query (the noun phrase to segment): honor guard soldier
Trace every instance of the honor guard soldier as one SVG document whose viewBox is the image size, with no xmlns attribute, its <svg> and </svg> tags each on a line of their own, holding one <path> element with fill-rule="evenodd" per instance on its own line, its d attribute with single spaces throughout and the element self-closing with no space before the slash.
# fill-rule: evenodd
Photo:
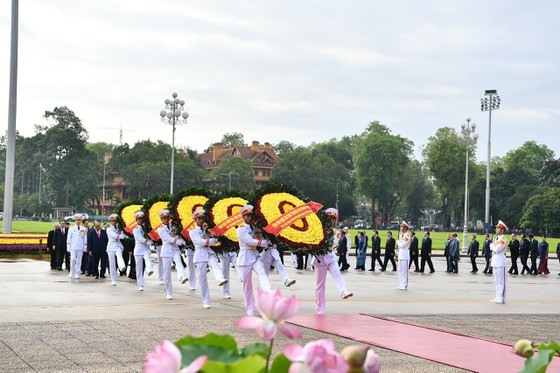
<svg viewBox="0 0 560 373">
<path fill-rule="evenodd" d="M 74 216 L 75 222 L 75 226 L 71 227 L 68 232 L 67 246 L 67 250 L 70 254 L 70 272 L 69 277 L 75 279 L 79 279 L 81 271 L 81 266 L 83 253 L 87 251 L 87 228 L 82 226 L 82 221 L 83 217 L 80 213 Z"/>
<path fill-rule="evenodd" d="M 496 298 L 490 301 L 500 304 L 505 303 L 506 297 L 506 267 L 507 263 L 506 256 L 507 240 L 504 233 L 508 228 L 500 219 L 496 227 L 496 237 L 493 243 L 490 244 L 490 248 L 492 252 L 492 258 L 491 265 L 493 269 L 493 273 L 496 287 Z"/>
<path fill-rule="evenodd" d="M 238 272 L 242 277 L 244 300 L 247 315 L 254 316 L 254 305 L 252 281 L 252 271 L 257 272 L 260 282 L 262 291 L 269 292 L 271 289 L 270 281 L 266 273 L 262 259 L 256 247 L 268 247 L 268 241 L 261 236 L 255 229 L 252 224 L 253 206 L 248 204 L 243 207 L 240 212 L 244 220 L 245 224 L 237 228 L 238 241 L 240 249 L 236 265 Z"/>
<path fill-rule="evenodd" d="M 154 243 L 151 239 L 145 237 L 144 231 L 142 225 L 144 214 L 141 210 L 135 213 L 135 218 L 137 225 L 133 231 L 135 242 L 134 253 L 134 257 L 136 265 L 136 279 L 140 291 L 144 291 L 144 273 L 143 269 L 144 267 L 143 263 L 146 262 L 146 271 L 148 276 L 153 275 L 153 268 L 150 256 L 151 252 L 150 246 Z"/>
<path fill-rule="evenodd" d="M 340 272 L 336 258 L 332 251 L 334 247 L 338 246 L 339 242 L 337 241 L 333 241 L 333 246 L 327 254 L 314 256 L 312 264 L 315 269 L 316 275 L 316 308 L 317 314 L 325 314 L 326 310 L 326 299 L 325 295 L 327 271 L 330 272 L 343 300 L 353 296 L 353 293 L 349 292 L 347 289 L 345 281 Z M 330 208 L 324 211 L 331 218 L 333 229 L 334 229 L 338 215 L 338 210 L 334 208 Z"/>
<path fill-rule="evenodd" d="M 111 214 L 109 217 L 110 226 L 106 230 L 109 241 L 107 249 L 107 253 L 109 258 L 109 269 L 111 280 L 112 286 L 116 286 L 117 274 L 117 266 L 118 264 L 118 269 L 122 272 L 126 270 L 126 266 L 123 257 L 123 246 L 120 240 L 127 238 L 125 234 L 116 226 L 118 218 L 118 214 Z"/>
<path fill-rule="evenodd" d="M 192 214 L 197 226 L 188 232 L 195 247 L 194 258 L 195 265 L 198 269 L 198 281 L 204 308 L 209 310 L 210 306 L 210 298 L 206 268 L 209 266 L 212 270 L 219 287 L 228 283 L 228 279 L 225 279 L 221 268 L 218 262 L 216 254 L 210 247 L 218 242 L 218 239 L 209 233 L 203 225 L 205 214 L 205 209 L 198 209 Z"/>
<path fill-rule="evenodd" d="M 267 274 L 268 276 L 272 265 L 277 270 L 280 275 L 283 282 L 284 286 L 289 287 L 296 283 L 296 280 L 290 279 L 288 274 L 281 261 L 279 252 L 275 245 L 269 248 L 265 248 L 261 253 L 261 257 Z"/>
<path fill-rule="evenodd" d="M 162 246 L 160 255 L 163 262 L 163 273 L 164 289 L 168 300 L 173 299 L 172 292 L 172 286 L 171 271 L 172 263 L 175 262 L 175 268 L 176 268 L 180 283 L 183 284 L 189 280 L 186 276 L 185 269 L 182 263 L 179 247 L 181 245 L 185 245 L 185 243 L 180 237 L 176 235 L 175 228 L 171 223 L 170 214 L 169 210 L 166 209 L 159 212 L 158 216 L 161 218 L 162 226 L 158 229 L 158 233 L 162 241 Z"/>
<path fill-rule="evenodd" d="M 407 290 L 408 284 L 408 272 L 409 268 L 410 254 L 409 249 L 411 241 L 411 236 L 409 232 L 409 226 L 404 220 L 401 225 L 401 230 L 397 244 L 398 249 L 397 256 L 398 264 L 397 271 L 398 269 L 399 286 L 396 288 L 402 290 Z"/>
</svg>

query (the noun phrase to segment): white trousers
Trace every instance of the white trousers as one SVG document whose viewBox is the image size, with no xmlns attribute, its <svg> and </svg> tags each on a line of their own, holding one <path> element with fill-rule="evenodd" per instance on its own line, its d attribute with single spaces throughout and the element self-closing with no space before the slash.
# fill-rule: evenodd
<svg viewBox="0 0 560 373">
<path fill-rule="evenodd" d="M 409 267 L 409 260 L 407 259 L 402 259 L 404 260 L 399 259 L 398 262 L 397 266 L 399 282 L 399 288 L 403 289 L 407 289 L 408 285 Z"/>
<path fill-rule="evenodd" d="M 173 257 L 162 257 L 163 269 L 163 274 L 164 290 L 167 295 L 172 295 L 172 289 L 171 268 L 174 261 L 177 274 L 179 280 L 186 276 L 185 268 L 182 264 L 180 251 L 174 249 Z"/>
<path fill-rule="evenodd" d="M 143 276 L 144 278 L 143 271 L 143 261 L 147 262 L 146 263 L 146 272 L 150 272 L 153 271 L 153 265 L 152 265 L 149 252 L 144 253 L 146 254 L 140 255 L 136 255 L 134 256 L 136 264 L 136 273 L 137 283 L 139 287 L 143 287 L 144 285 Z"/>
<path fill-rule="evenodd" d="M 197 281 L 196 280 L 196 270 L 194 262 L 194 251 L 192 250 L 187 250 L 187 263 L 189 274 L 189 284 L 191 289 L 195 289 Z"/>
<path fill-rule="evenodd" d="M 338 264 L 336 261 L 325 266 L 323 263 L 319 263 L 315 262 L 314 264 L 316 275 L 316 306 L 317 314 L 325 314 L 326 310 L 326 299 L 325 295 L 326 287 L 326 280 L 327 272 L 330 272 L 337 287 L 340 294 L 347 290 L 346 284 L 344 279 L 340 273 Z"/>
<path fill-rule="evenodd" d="M 230 287 L 230 267 L 232 260 L 232 256 L 229 255 L 229 253 L 223 253 L 225 254 L 220 254 L 220 258 L 222 271 L 225 279 L 228 280 L 228 284 L 227 282 L 223 287 L 223 295 L 226 296 L 231 296 Z"/>
<path fill-rule="evenodd" d="M 272 266 L 274 266 L 278 272 L 281 277 L 283 284 L 286 284 L 287 281 L 289 281 L 289 276 L 284 266 L 281 261 L 279 256 L 279 252 L 274 248 L 275 253 L 273 252 L 266 257 L 266 259 L 263 259 L 264 266 L 267 276 L 269 275 Z"/>
<path fill-rule="evenodd" d="M 495 282 L 496 288 L 496 299 L 495 297 L 496 302 L 504 302 L 505 304 L 506 298 L 506 267 L 493 267 L 493 274 Z"/>
<path fill-rule="evenodd" d="M 70 250 L 70 271 L 71 277 L 79 277 L 81 273 L 81 266 L 83 254 L 83 251 L 74 250 Z"/>
<path fill-rule="evenodd" d="M 248 266 L 244 265 L 242 266 L 236 265 L 236 269 L 238 269 L 239 273 L 242 277 L 244 301 L 247 315 L 254 316 L 254 302 L 253 295 L 252 276 L 252 272 L 255 271 L 258 275 L 262 291 L 266 292 L 270 292 L 271 288 L 270 282 L 268 277 L 264 268 L 263 262 L 261 260 L 257 260 L 252 266 Z"/>
<path fill-rule="evenodd" d="M 156 246 L 155 245 L 156 250 L 156 254 L 158 263 L 158 281 L 159 283 L 163 283 L 164 281 L 164 268 L 163 261 L 161 257 L 161 252 L 162 246 L 160 245 Z"/>
<path fill-rule="evenodd" d="M 210 305 L 210 298 L 206 268 L 209 266 L 212 270 L 214 274 L 216 281 L 221 282 L 224 278 L 222 271 L 215 255 L 209 255 L 208 261 L 196 262 L 195 264 L 198 270 L 198 281 L 201 295 L 204 305 Z"/>
<path fill-rule="evenodd" d="M 113 252 L 107 252 L 107 253 L 109 260 L 109 271 L 112 283 L 116 283 L 117 279 L 117 269 L 125 268 L 125 264 L 124 262 L 123 255 L 122 257 L 123 252 L 121 248 L 117 248 L 117 251 Z"/>
</svg>

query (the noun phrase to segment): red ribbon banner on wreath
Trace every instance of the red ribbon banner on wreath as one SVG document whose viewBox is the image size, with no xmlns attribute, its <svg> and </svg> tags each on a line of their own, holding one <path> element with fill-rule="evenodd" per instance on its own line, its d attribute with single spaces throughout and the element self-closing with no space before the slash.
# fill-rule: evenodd
<svg viewBox="0 0 560 373">
<path fill-rule="evenodd" d="M 139 225 L 135 222 L 137 221 L 134 221 L 132 222 L 124 228 L 125 231 L 130 234 L 133 234 L 133 230 Z"/>
<path fill-rule="evenodd" d="M 183 236 L 185 238 L 190 241 L 192 241 L 191 237 L 190 239 L 190 233 L 189 235 L 190 230 L 192 230 L 196 224 L 196 223 L 193 219 L 181 232 L 181 233 Z"/>
<path fill-rule="evenodd" d="M 309 215 L 318 211 L 323 207 L 321 204 L 314 202 L 309 202 L 309 203 L 299 206 L 283 214 L 277 218 L 264 229 L 267 233 L 272 234 L 276 236 L 284 229 L 288 227 L 298 220 L 302 219 Z"/>
<path fill-rule="evenodd" d="M 209 230 L 211 233 L 218 237 L 223 235 L 224 234 L 230 229 L 236 226 L 238 226 L 243 225 L 244 221 L 242 216 L 238 214 L 233 214 L 235 215 L 230 216 L 218 224 L 213 228 Z"/>
<path fill-rule="evenodd" d="M 148 236 L 154 241 L 159 241 L 160 239 L 160 237 L 158 233 L 158 229 L 164 225 L 160 223 L 159 225 L 150 232 L 149 231 Z"/>
</svg>

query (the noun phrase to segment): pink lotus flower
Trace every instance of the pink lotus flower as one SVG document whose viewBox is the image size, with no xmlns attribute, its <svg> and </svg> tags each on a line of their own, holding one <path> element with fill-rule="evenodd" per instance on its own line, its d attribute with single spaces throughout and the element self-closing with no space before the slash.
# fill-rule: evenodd
<svg viewBox="0 0 560 373">
<path fill-rule="evenodd" d="M 380 356 L 370 348 L 367 353 L 366 359 L 363 366 L 363 372 L 366 373 L 379 373 L 380 371 L 380 367 L 381 363 Z"/>
<path fill-rule="evenodd" d="M 148 361 L 144 366 L 144 372 L 149 373 L 195 373 L 199 371 L 207 360 L 207 356 L 202 356 L 193 361 L 190 365 L 180 370 L 181 364 L 181 352 L 171 341 L 163 340 L 161 345 L 156 345 L 155 352 L 145 354 Z"/>
<path fill-rule="evenodd" d="M 290 373 L 302 372 L 321 373 L 344 373 L 349 371 L 350 367 L 344 359 L 334 348 L 334 342 L 331 340 L 319 340 L 308 343 L 303 347 L 299 345 L 289 345 L 284 348 L 284 354 L 293 363 L 290 367 Z"/>
<path fill-rule="evenodd" d="M 255 329 L 258 335 L 265 340 L 271 340 L 276 336 L 277 329 L 283 334 L 291 339 L 301 337 L 301 333 L 297 327 L 284 322 L 294 316 L 299 308 L 300 302 L 293 296 L 289 298 L 284 298 L 279 290 L 275 290 L 267 293 L 259 291 L 257 298 L 256 305 L 261 317 L 245 316 L 238 321 L 236 325 L 241 328 L 248 328 Z"/>
</svg>

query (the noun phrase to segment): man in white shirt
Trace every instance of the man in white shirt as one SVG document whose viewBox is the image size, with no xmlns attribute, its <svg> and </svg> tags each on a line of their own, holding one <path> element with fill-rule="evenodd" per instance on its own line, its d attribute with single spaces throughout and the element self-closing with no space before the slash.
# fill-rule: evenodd
<svg viewBox="0 0 560 373">
<path fill-rule="evenodd" d="M 205 210 L 201 209 L 197 209 L 193 214 L 193 218 L 196 223 L 196 227 L 189 231 L 189 235 L 195 247 L 194 258 L 194 263 L 198 270 L 198 281 L 204 308 L 209 310 L 210 306 L 210 298 L 206 268 L 209 266 L 212 270 L 219 286 L 223 286 L 229 282 L 224 276 L 217 259 L 215 252 L 210 247 L 218 242 L 217 238 L 211 236 L 203 225 L 205 214 Z"/>
<path fill-rule="evenodd" d="M 266 273 L 262 259 L 256 247 L 268 247 L 268 241 L 261 236 L 255 229 L 252 224 L 253 205 L 245 205 L 240 212 L 244 220 L 245 224 L 237 228 L 237 232 L 240 249 L 237 261 L 236 266 L 242 278 L 243 286 L 244 301 L 247 315 L 254 316 L 254 306 L 252 280 L 252 270 L 258 274 L 261 286 L 261 290 L 268 293 L 271 289 L 270 281 Z"/>
<path fill-rule="evenodd" d="M 179 247 L 181 245 L 185 245 L 185 242 L 175 233 L 175 227 L 171 224 L 170 213 L 167 209 L 161 211 L 158 215 L 161 219 L 162 225 L 158 230 L 158 233 L 162 241 L 162 246 L 160 255 L 163 262 L 163 273 L 164 287 L 166 294 L 166 298 L 169 300 L 173 300 L 172 289 L 171 268 L 174 261 L 181 285 L 188 281 L 185 270 L 185 268 L 182 263 Z"/>
<path fill-rule="evenodd" d="M 107 254 L 109 258 L 109 269 L 112 286 L 116 286 L 117 274 L 117 265 L 121 272 L 126 270 L 126 266 L 123 257 L 123 246 L 120 240 L 128 238 L 117 226 L 118 214 L 111 214 L 109 217 L 110 226 L 106 230 L 109 241 L 107 248 Z"/>
<path fill-rule="evenodd" d="M 144 231 L 142 225 L 144 214 L 142 211 L 137 211 L 135 215 L 137 226 L 134 228 L 133 233 L 135 241 L 134 253 L 134 257 L 136 265 L 136 276 L 139 292 L 144 290 L 144 281 L 143 263 L 146 262 L 146 271 L 149 277 L 153 274 L 153 268 L 150 256 L 151 252 L 150 246 L 154 243 L 151 239 L 145 237 Z"/>
<path fill-rule="evenodd" d="M 83 253 L 87 251 L 87 228 L 83 227 L 82 224 L 83 217 L 80 213 L 74 216 L 76 224 L 68 230 L 67 250 L 70 254 L 70 272 L 69 277 L 75 279 L 79 279 L 80 276 Z"/>
</svg>

